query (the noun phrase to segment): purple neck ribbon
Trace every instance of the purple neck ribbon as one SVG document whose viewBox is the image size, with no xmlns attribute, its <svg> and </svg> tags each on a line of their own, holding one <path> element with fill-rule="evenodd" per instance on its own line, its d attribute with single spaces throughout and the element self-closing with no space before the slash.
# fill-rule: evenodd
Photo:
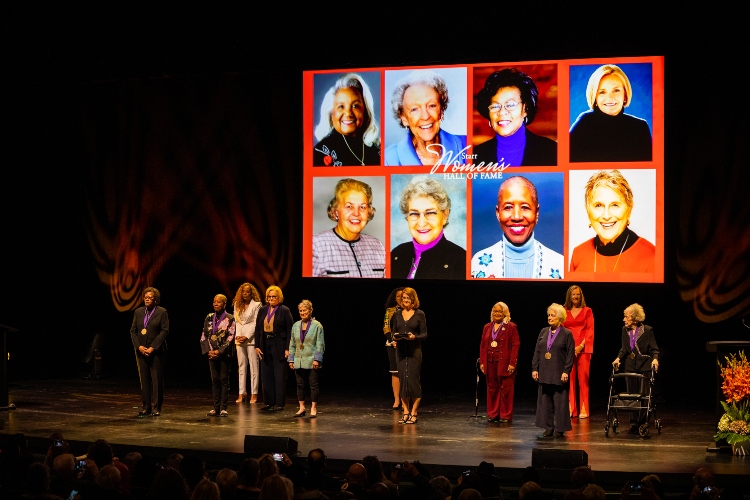
<svg viewBox="0 0 750 500">
<path fill-rule="evenodd" d="M 554 341 L 561 328 L 560 328 L 559 324 L 558 327 L 554 330 L 554 334 L 553 335 L 553 330 L 550 328 L 548 335 L 547 346 L 547 351 L 549 352 Z"/>
<path fill-rule="evenodd" d="M 272 307 L 269 307 L 267 316 L 266 321 L 270 323 L 270 320 L 274 317 L 275 313 L 279 306 L 277 304 L 277 306 L 270 308 Z"/>
<path fill-rule="evenodd" d="M 311 324 L 311 320 L 308 320 L 306 326 L 303 328 L 301 328 L 300 335 L 300 339 L 301 343 L 304 343 L 304 341 L 309 330 Z"/>
<path fill-rule="evenodd" d="M 440 241 L 443 237 L 443 230 L 441 230 L 440 235 L 432 241 L 428 243 L 424 244 L 419 243 L 415 240 L 412 241 L 414 248 L 415 252 L 415 256 L 414 261 L 407 279 L 413 279 L 419 264 L 421 257 L 422 253 L 431 249 L 435 247 Z"/>
<path fill-rule="evenodd" d="M 630 346 L 631 352 L 635 350 L 636 341 L 638 329 L 640 327 L 636 327 L 629 331 L 630 341 Z"/>
<path fill-rule="evenodd" d="M 214 313 L 214 315 L 212 319 L 212 330 L 215 335 L 217 333 L 218 325 L 224 318 L 226 315 L 226 310 L 223 310 L 221 314 L 217 320 L 217 317 L 218 313 Z"/>
<path fill-rule="evenodd" d="M 503 325 L 502 321 L 501 323 L 496 323 L 493 325 L 492 338 L 495 341 L 500 330 Z"/>
<path fill-rule="evenodd" d="M 154 307 L 149 311 L 148 307 L 146 310 L 144 314 L 144 328 L 146 328 L 155 310 L 155 307 Z"/>
</svg>

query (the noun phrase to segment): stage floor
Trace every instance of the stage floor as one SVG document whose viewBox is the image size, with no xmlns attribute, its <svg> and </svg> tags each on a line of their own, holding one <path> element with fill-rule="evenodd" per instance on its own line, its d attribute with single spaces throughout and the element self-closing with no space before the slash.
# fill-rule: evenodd
<svg viewBox="0 0 750 500">
<path fill-rule="evenodd" d="M 468 468 L 487 460 L 504 469 L 523 469 L 531 464 L 532 448 L 586 451 L 591 469 L 635 474 L 660 473 L 691 474 L 701 467 L 709 467 L 715 474 L 750 475 L 750 457 L 733 457 L 725 453 L 706 452 L 714 433 L 714 415 L 706 411 L 672 410 L 660 407 L 658 415 L 663 425 L 662 434 L 657 434 L 652 422 L 650 435 L 644 438 L 626 433 L 628 425 L 621 425 L 622 433 L 606 437 L 604 409 L 585 420 L 573 419 L 573 430 L 562 439 L 537 440 L 540 430 L 534 426 L 535 394 L 518 395 L 513 424 L 488 424 L 485 418 L 475 419 L 474 399 L 448 395 L 426 398 L 420 410 L 418 425 L 398 425 L 400 413 L 391 411 L 391 400 L 377 400 L 365 394 L 322 394 L 317 419 L 293 418 L 298 405 L 290 398 L 284 411 L 269 413 L 261 411 L 261 404 L 230 404 L 228 418 L 206 417 L 212 398 L 209 390 L 185 389 L 168 389 L 161 417 L 137 418 L 141 397 L 131 379 L 24 381 L 10 385 L 10 400 L 19 409 L 0 415 L 5 421 L 3 433 L 22 433 L 30 437 L 47 438 L 54 432 L 62 432 L 67 439 L 89 442 L 102 437 L 114 445 L 167 448 L 213 452 L 243 453 L 245 435 L 290 437 L 296 440 L 303 455 L 313 448 L 322 448 L 331 459 L 358 460 L 367 455 L 377 455 L 383 463 L 419 460 L 423 463 Z"/>
</svg>

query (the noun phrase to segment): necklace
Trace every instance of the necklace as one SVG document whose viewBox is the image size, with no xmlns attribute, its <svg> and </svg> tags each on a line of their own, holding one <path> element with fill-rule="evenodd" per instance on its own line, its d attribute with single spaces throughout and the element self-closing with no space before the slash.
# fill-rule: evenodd
<svg viewBox="0 0 750 500">
<path fill-rule="evenodd" d="M 364 159 L 364 141 L 362 141 L 362 158 L 360 159 L 353 151 L 349 145 L 345 135 L 341 134 L 344 140 L 347 147 L 353 156 L 359 161 L 362 166 L 365 166 Z"/>
<path fill-rule="evenodd" d="M 629 238 L 629 234 L 628 234 L 622 248 L 621 249 L 618 255 L 618 257 L 614 267 L 613 268 L 612 272 L 614 272 L 619 262 L 622 252 L 623 252 Z M 597 269 L 596 258 L 597 253 L 596 246 L 595 244 L 594 268 L 595 273 Z"/>
<path fill-rule="evenodd" d="M 419 151 L 416 141 L 416 139 L 413 139 L 412 142 L 415 151 L 420 161 L 423 165 L 429 164 L 433 164 L 431 163 L 425 163 L 427 162 L 434 159 L 422 155 Z M 425 145 L 425 148 L 427 152 L 430 156 L 438 156 L 437 153 L 430 152 Z"/>
</svg>

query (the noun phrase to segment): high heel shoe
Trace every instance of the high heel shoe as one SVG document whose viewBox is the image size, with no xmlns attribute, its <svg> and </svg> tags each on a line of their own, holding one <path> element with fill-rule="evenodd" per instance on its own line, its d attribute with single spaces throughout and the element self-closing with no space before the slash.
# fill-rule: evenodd
<svg viewBox="0 0 750 500">
<path fill-rule="evenodd" d="M 306 414 L 306 410 L 301 410 L 293 415 L 294 418 L 300 418 L 305 417 Z"/>
<path fill-rule="evenodd" d="M 246 400 L 247 395 L 245 394 L 240 394 L 238 398 L 235 402 L 238 403 L 244 403 Z"/>
<path fill-rule="evenodd" d="M 250 398 L 249 403 L 257 403 L 257 394 L 252 394 Z"/>
<path fill-rule="evenodd" d="M 409 414 L 403 414 L 403 416 L 399 421 L 400 424 L 404 424 L 408 423 L 411 417 L 411 415 Z"/>
<path fill-rule="evenodd" d="M 418 418 L 417 415 L 411 415 L 409 420 L 404 423 L 407 424 L 415 424 L 418 422 Z"/>
</svg>

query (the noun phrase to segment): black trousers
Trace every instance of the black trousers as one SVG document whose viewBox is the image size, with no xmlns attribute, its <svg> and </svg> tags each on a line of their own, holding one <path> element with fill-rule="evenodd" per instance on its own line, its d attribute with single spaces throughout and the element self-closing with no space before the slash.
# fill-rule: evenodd
<svg viewBox="0 0 750 500">
<path fill-rule="evenodd" d="M 264 393 L 264 404 L 280 407 L 285 406 L 286 392 L 286 374 L 288 367 L 283 351 L 279 353 L 273 342 L 267 342 L 263 354 L 263 358 L 260 363 L 261 365 L 261 373 L 262 385 Z"/>
<path fill-rule="evenodd" d="M 213 359 L 209 359 L 209 363 L 211 375 L 214 406 L 214 411 L 226 410 L 228 402 L 229 384 L 230 358 L 223 355 Z"/>
<path fill-rule="evenodd" d="M 145 356 L 136 351 L 142 394 L 142 410 L 149 412 L 156 410 L 161 411 L 163 400 L 165 352 L 155 351 L 149 356 Z M 156 408 L 152 408 L 153 390 L 156 392 L 154 402 Z"/>
<path fill-rule="evenodd" d="M 538 395 L 535 425 L 546 430 L 553 430 L 557 432 L 563 432 L 572 430 L 572 426 L 570 417 L 568 389 L 568 384 L 560 385 L 540 383 L 538 389 Z"/>
<path fill-rule="evenodd" d="M 297 385 L 297 397 L 298 401 L 304 401 L 305 399 L 306 386 L 310 387 L 311 402 L 317 403 L 319 394 L 318 373 L 316 369 L 304 369 L 300 368 L 295 370 L 296 381 Z"/>
</svg>

